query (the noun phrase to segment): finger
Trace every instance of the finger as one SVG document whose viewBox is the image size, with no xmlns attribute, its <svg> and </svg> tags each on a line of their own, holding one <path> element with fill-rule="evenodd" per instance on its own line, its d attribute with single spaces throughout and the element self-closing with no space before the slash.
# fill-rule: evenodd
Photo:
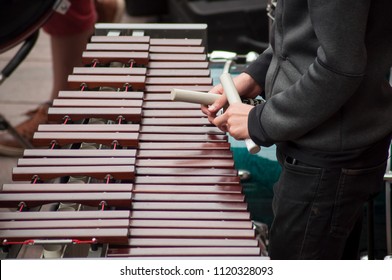
<svg viewBox="0 0 392 280">
<path fill-rule="evenodd" d="M 227 99 L 225 95 L 221 95 L 223 96 L 221 97 L 214 102 L 213 104 L 208 107 L 208 111 L 215 114 L 222 108 L 226 105 L 227 101 Z"/>
<path fill-rule="evenodd" d="M 208 92 L 222 95 L 223 93 L 223 86 L 220 84 L 219 84 L 215 86 Z"/>
<path fill-rule="evenodd" d="M 219 129 L 224 132 L 229 132 L 229 128 L 226 124 L 221 126 L 220 125 Z"/>
<path fill-rule="evenodd" d="M 225 113 L 221 115 L 216 117 L 215 119 L 214 117 L 213 123 L 215 126 L 220 127 L 225 126 L 227 130 L 227 114 Z"/>
<path fill-rule="evenodd" d="M 219 84 L 210 90 L 210 93 L 220 94 L 221 96 L 221 97 L 217 99 L 214 103 L 209 106 L 208 109 L 210 112 L 215 113 L 219 111 L 222 107 L 226 105 L 227 101 L 227 99 L 225 95 L 224 96 L 223 88 L 221 84 Z"/>
<path fill-rule="evenodd" d="M 214 123 L 216 116 L 208 116 L 208 120 L 211 124 L 216 125 Z"/>
<path fill-rule="evenodd" d="M 205 105 L 201 105 L 201 110 L 205 115 L 209 116 L 210 115 L 210 111 L 209 111 L 207 106 Z"/>
</svg>

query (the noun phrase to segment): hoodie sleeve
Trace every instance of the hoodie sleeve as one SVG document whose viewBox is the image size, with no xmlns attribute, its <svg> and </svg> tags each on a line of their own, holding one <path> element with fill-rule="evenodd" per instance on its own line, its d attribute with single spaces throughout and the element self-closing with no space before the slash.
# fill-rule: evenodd
<svg viewBox="0 0 392 280">
<path fill-rule="evenodd" d="M 263 104 L 258 106 L 251 110 L 248 121 L 249 132 L 253 141 L 259 145 L 268 146 L 277 142 L 294 140 L 304 135 L 330 118 L 337 112 L 354 93 L 362 81 L 367 61 L 365 43 L 365 36 L 370 0 L 308 0 L 308 11 L 313 30 L 318 42 L 317 56 L 304 74 L 291 86 L 276 93 Z M 288 1 L 282 13 L 296 12 L 303 14 L 307 11 L 288 11 L 295 6 Z M 286 38 L 291 29 L 296 27 L 286 25 Z M 263 58 L 258 62 L 262 69 L 260 73 L 264 72 Z M 251 64 L 250 72 L 257 73 Z M 305 42 L 296 42 L 297 47 Z M 257 78 L 259 82 L 265 82 L 261 78 Z M 290 60 L 290 53 L 286 59 Z M 276 82 L 279 83 L 279 74 Z"/>
<path fill-rule="evenodd" d="M 271 46 L 270 46 L 261 54 L 260 54 L 258 58 L 246 68 L 244 72 L 250 75 L 261 87 L 263 89 L 265 88 L 265 84 L 266 74 L 270 64 L 272 57 L 273 52 Z"/>
</svg>

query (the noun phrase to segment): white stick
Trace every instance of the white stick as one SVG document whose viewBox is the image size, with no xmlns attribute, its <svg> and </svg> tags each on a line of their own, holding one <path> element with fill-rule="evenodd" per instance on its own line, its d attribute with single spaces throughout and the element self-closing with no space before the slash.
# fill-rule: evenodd
<svg viewBox="0 0 392 280">
<path fill-rule="evenodd" d="M 180 101 L 199 104 L 208 105 L 210 105 L 214 103 L 221 95 L 213 93 L 202 92 L 187 90 L 173 88 L 171 92 L 171 99 L 174 101 Z"/>
<path fill-rule="evenodd" d="M 230 104 L 239 103 L 237 102 L 242 103 L 242 102 L 230 74 L 228 73 L 224 73 L 220 76 L 220 80 L 224 90 L 229 103 Z M 256 154 L 260 151 L 260 147 L 256 144 L 250 139 L 245 139 L 245 143 L 249 152 L 252 154 Z"/>
</svg>

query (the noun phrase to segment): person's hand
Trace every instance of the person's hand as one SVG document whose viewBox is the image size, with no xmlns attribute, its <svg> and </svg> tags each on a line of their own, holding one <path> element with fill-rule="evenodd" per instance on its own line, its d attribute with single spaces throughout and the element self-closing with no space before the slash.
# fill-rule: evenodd
<svg viewBox="0 0 392 280">
<path fill-rule="evenodd" d="M 234 84 L 240 96 L 246 98 L 254 98 L 262 92 L 261 88 L 249 74 L 245 73 L 241 73 L 241 74 L 233 78 Z M 212 93 L 223 95 L 216 100 L 213 104 L 208 106 L 202 104 L 201 108 L 202 112 L 208 116 L 210 123 L 214 123 L 214 119 L 216 118 L 216 115 L 222 107 L 223 108 L 227 103 L 227 99 L 221 83 L 210 90 L 211 94 Z"/>
<path fill-rule="evenodd" d="M 223 131 L 228 133 L 237 140 L 241 140 L 250 138 L 248 131 L 248 117 L 249 113 L 253 106 L 246 104 L 240 103 L 236 103 L 229 106 L 225 113 L 217 117 L 211 122 Z"/>
<path fill-rule="evenodd" d="M 224 93 L 221 83 L 213 88 L 209 91 L 210 93 L 219 94 L 222 96 L 216 100 L 213 104 L 208 106 L 206 105 L 201 105 L 201 109 L 204 114 L 206 114 L 210 122 L 211 123 L 212 123 L 217 114 L 220 109 L 224 107 L 227 103 L 227 99 L 225 94 Z"/>
</svg>

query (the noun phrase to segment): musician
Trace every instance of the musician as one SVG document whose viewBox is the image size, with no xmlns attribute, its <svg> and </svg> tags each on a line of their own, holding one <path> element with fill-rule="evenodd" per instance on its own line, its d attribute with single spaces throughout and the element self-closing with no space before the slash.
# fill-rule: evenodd
<svg viewBox="0 0 392 280">
<path fill-rule="evenodd" d="M 276 145 L 278 159 L 282 167 L 281 177 L 274 187 L 273 209 L 274 219 L 270 232 L 270 243 L 269 252 L 271 259 L 357 259 L 359 255 L 359 240 L 361 229 L 364 203 L 382 190 L 388 152 L 391 141 L 392 125 L 391 117 L 392 107 L 392 89 L 387 80 L 387 74 L 392 64 L 392 0 L 353 0 L 339 1 L 305 0 L 283 1 L 278 0 L 270 47 L 243 73 L 235 78 L 234 82 L 241 96 L 251 98 L 261 95 L 266 101 L 255 107 L 243 104 L 233 104 L 220 116 L 215 115 L 227 101 L 221 85 L 214 87 L 211 92 L 222 94 L 221 98 L 208 108 L 203 106 L 202 111 L 208 115 L 211 122 L 237 139 L 251 138 L 254 142 L 262 146 Z"/>
</svg>

